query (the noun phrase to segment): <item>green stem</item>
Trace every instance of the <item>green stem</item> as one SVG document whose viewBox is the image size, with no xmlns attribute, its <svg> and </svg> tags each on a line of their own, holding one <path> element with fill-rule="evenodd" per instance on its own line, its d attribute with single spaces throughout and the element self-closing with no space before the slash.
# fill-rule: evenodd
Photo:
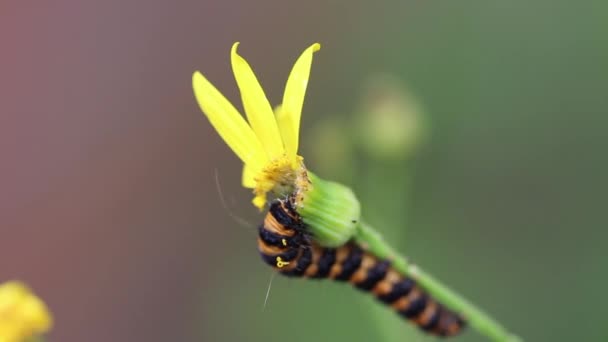
<svg viewBox="0 0 608 342">
<path fill-rule="evenodd" d="M 386 258 L 392 261 L 394 267 L 405 275 L 412 278 L 431 295 L 437 299 L 449 308 L 461 314 L 467 321 L 469 325 L 483 335 L 497 342 L 522 342 L 520 338 L 510 333 L 501 325 L 487 314 L 443 284 L 429 274 L 413 264 L 408 263 L 407 259 L 395 251 L 384 240 L 380 234 L 364 222 L 360 222 L 355 233 L 355 240 L 362 246 L 366 248 L 372 253 L 380 258 Z"/>
<path fill-rule="evenodd" d="M 317 243 L 325 247 L 336 247 L 340 246 L 353 238 L 362 246 L 381 259 L 390 259 L 394 267 L 405 275 L 412 278 L 431 295 L 449 308 L 462 315 L 473 329 L 496 342 L 521 342 L 520 338 L 507 332 L 501 325 L 485 313 L 427 273 L 416 266 L 408 263 L 406 259 L 395 251 L 383 238 L 378 232 L 361 220 L 360 213 L 360 205 L 352 190 L 338 183 L 323 180 L 308 171 L 311 186 L 300 189 L 294 196 L 297 200 L 296 209 L 311 232 Z"/>
<path fill-rule="evenodd" d="M 360 164 L 355 169 L 359 172 L 356 176 L 359 181 L 354 184 L 354 189 L 359 196 L 362 206 L 365 210 L 370 221 L 382 227 L 396 226 L 400 228 L 383 231 L 384 237 L 389 241 L 400 242 L 393 247 L 400 249 L 404 247 L 408 217 L 407 213 L 409 193 L 409 169 L 404 160 L 373 159 L 373 156 L 361 154 Z M 394 314 L 380 306 L 374 306 L 366 312 L 375 323 L 374 327 L 377 331 L 379 341 L 392 341 L 407 340 L 409 336 L 404 336 L 403 323 L 397 319 L 386 319 Z M 409 330 L 407 334 L 417 334 L 414 330 Z M 390 179 L 390 182 L 377 180 Z"/>
</svg>

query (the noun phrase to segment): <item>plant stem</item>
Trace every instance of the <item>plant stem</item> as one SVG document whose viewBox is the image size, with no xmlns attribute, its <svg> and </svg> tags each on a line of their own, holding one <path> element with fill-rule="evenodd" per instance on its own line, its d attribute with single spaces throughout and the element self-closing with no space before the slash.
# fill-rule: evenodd
<svg viewBox="0 0 608 342">
<path fill-rule="evenodd" d="M 397 241 L 401 243 L 394 248 L 402 249 L 406 240 L 407 205 L 410 192 L 408 187 L 410 178 L 409 169 L 405 160 L 372 159 L 372 156 L 361 153 L 360 163 L 355 169 L 359 172 L 355 175 L 358 179 L 353 188 L 358 195 L 362 205 L 372 221 L 383 227 L 399 226 L 399 229 L 393 229 L 386 231 L 385 238 L 390 241 Z M 394 314 L 380 306 L 372 306 L 367 312 L 368 316 L 375 322 L 374 327 L 377 331 L 379 341 L 396 341 L 412 339 L 418 332 L 411 329 L 407 330 L 408 335 L 404 336 L 403 323 L 400 319 L 391 319 Z M 390 179 L 390 182 L 377 180 Z M 385 196 L 388 192 L 392 196 Z"/>
<path fill-rule="evenodd" d="M 424 271 L 417 266 L 409 263 L 406 258 L 402 256 L 394 250 L 389 245 L 378 232 L 364 222 L 360 222 L 354 239 L 362 246 L 366 248 L 377 257 L 390 259 L 394 267 L 405 275 L 412 278 L 424 289 L 430 294 L 449 308 L 462 315 L 467 321 L 469 325 L 483 335 L 496 342 L 523 342 L 520 338 L 510 333 L 499 323 L 477 307 Z"/>
</svg>

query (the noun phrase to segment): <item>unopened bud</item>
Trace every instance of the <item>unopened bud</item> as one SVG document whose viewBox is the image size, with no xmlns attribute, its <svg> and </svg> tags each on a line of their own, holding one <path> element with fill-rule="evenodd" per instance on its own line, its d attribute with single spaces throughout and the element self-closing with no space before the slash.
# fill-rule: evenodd
<svg viewBox="0 0 608 342">
<path fill-rule="evenodd" d="M 388 76 L 382 76 L 372 80 L 366 88 L 358 113 L 356 125 L 358 141 L 365 151 L 375 158 L 392 160 L 406 158 L 414 153 L 419 144 L 424 140 L 425 132 L 422 112 L 419 105 L 413 96 L 396 80 Z"/>
<path fill-rule="evenodd" d="M 323 180 L 308 171 L 308 176 L 310 184 L 304 191 L 296 195 L 296 210 L 314 237 L 315 241 L 325 247 L 337 247 L 342 245 L 354 237 L 360 218 L 360 205 L 352 190 L 345 186 L 338 183 Z"/>
</svg>

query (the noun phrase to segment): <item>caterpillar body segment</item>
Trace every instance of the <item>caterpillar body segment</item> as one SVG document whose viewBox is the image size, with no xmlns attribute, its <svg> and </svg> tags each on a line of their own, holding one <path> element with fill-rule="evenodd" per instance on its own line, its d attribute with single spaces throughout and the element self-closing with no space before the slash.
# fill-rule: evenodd
<svg viewBox="0 0 608 342">
<path fill-rule="evenodd" d="M 319 245 L 312 240 L 299 216 L 292 207 L 289 199 L 281 199 L 273 201 L 263 223 L 259 228 L 258 248 L 263 260 L 283 275 L 292 277 L 327 278 L 350 283 L 360 290 L 372 293 L 378 300 L 391 307 L 400 315 L 409 320 L 428 333 L 440 336 L 455 336 L 464 328 L 465 322 L 460 316 L 444 307 L 425 292 L 413 279 L 406 277 L 392 267 L 388 260 L 379 259 L 353 242 L 349 242 L 338 248 L 326 248 Z"/>
</svg>

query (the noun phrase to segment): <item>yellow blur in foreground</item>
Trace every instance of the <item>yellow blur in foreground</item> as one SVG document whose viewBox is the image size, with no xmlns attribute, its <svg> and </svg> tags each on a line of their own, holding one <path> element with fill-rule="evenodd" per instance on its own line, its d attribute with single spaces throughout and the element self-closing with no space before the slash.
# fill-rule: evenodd
<svg viewBox="0 0 608 342">
<path fill-rule="evenodd" d="M 40 299 L 23 283 L 16 281 L 10 281 L 0 285 L 0 342 L 25 342 L 43 334 L 49 331 L 52 325 L 52 317 L 45 303 Z"/>
</svg>

